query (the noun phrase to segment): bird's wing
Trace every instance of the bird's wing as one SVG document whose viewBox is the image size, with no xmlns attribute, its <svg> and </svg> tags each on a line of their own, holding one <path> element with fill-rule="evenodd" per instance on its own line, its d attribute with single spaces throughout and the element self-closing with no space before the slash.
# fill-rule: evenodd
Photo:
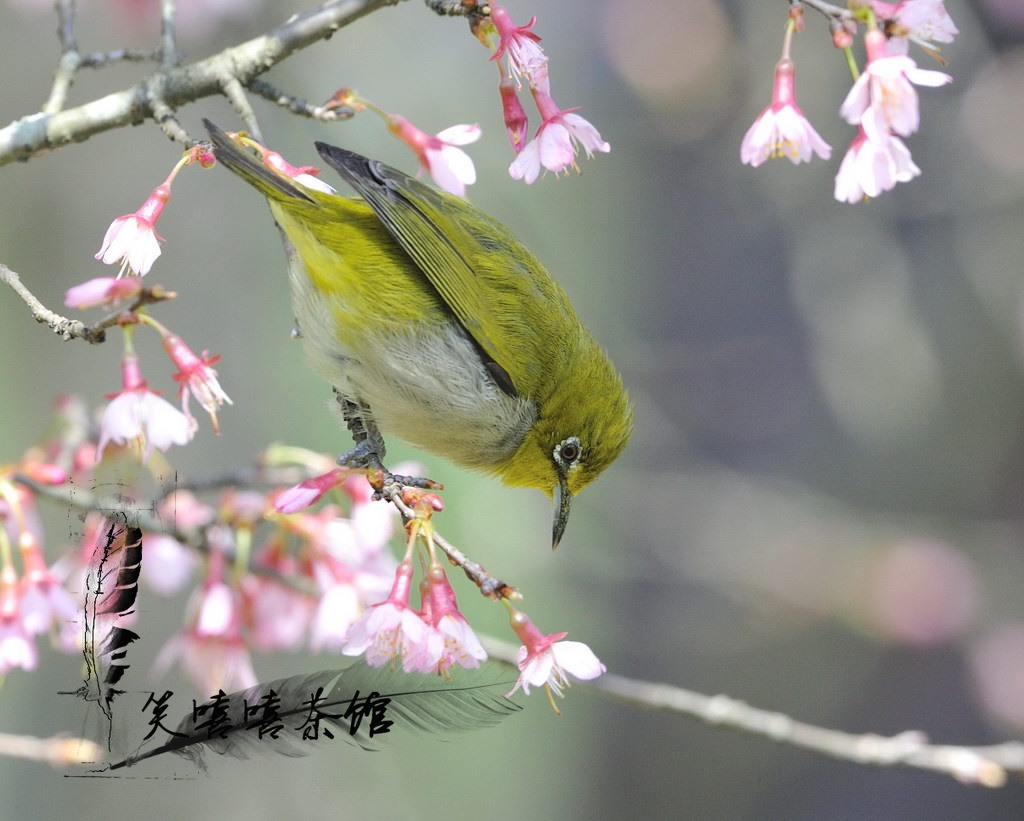
<svg viewBox="0 0 1024 821">
<path fill-rule="evenodd" d="M 517 364 L 525 360 L 515 349 L 532 343 L 528 327 L 510 334 L 501 320 L 522 312 L 513 310 L 517 292 L 536 287 L 526 276 L 513 280 L 515 265 L 510 263 L 506 273 L 500 266 L 514 255 L 507 253 L 515 244 L 518 258 L 527 253 L 504 227 L 485 217 L 487 231 L 472 232 L 457 216 L 484 216 L 460 199 L 441 193 L 393 168 L 349 151 L 319 142 L 315 144 L 322 158 L 339 172 L 373 210 L 394 239 L 413 260 L 467 333 L 475 342 L 489 371 L 503 390 L 513 396 L 521 394 L 531 379 Z M 488 335 L 481 318 L 490 317 L 500 332 Z M 543 280 L 551 282 L 545 272 Z"/>
</svg>

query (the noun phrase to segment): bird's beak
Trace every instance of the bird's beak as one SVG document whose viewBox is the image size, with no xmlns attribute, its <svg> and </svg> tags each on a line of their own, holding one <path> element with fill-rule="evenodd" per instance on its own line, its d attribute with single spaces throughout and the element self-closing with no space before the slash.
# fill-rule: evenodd
<svg viewBox="0 0 1024 821">
<path fill-rule="evenodd" d="M 573 497 L 564 478 L 560 476 L 558 484 L 554 488 L 553 497 L 555 508 L 555 515 L 553 529 L 553 550 L 558 546 L 564 533 L 568 520 Z"/>
</svg>

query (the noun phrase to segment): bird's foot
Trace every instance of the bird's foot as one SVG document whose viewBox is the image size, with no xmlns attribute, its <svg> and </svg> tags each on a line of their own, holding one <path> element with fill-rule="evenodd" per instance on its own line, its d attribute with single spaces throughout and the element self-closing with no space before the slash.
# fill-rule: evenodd
<svg viewBox="0 0 1024 821">
<path fill-rule="evenodd" d="M 396 495 L 401 498 L 403 488 L 408 487 L 424 490 L 444 490 L 444 485 L 429 478 L 392 473 L 384 466 L 379 454 L 368 439 L 356 443 L 355 447 L 338 457 L 337 462 L 342 466 L 366 472 L 367 478 L 374 490 L 373 499 L 392 499 Z"/>
</svg>

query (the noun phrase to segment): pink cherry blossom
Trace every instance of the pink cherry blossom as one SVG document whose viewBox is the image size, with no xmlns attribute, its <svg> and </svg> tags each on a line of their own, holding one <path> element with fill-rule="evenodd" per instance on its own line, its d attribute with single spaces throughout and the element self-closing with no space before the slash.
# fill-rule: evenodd
<svg viewBox="0 0 1024 821">
<path fill-rule="evenodd" d="M 308 188 L 317 190 L 323 193 L 332 194 L 336 193 L 335 189 L 327 183 L 321 180 L 317 176 L 321 170 L 311 166 L 296 167 L 287 162 L 282 155 L 274 151 L 264 149 L 263 162 L 269 167 L 289 177 Z"/>
<path fill-rule="evenodd" d="M 179 662 L 191 680 L 199 686 L 204 694 L 211 695 L 222 689 L 230 692 L 255 686 L 258 682 L 252 663 L 249 650 L 239 634 L 234 633 L 223 636 L 198 635 L 194 630 L 185 630 L 172 637 L 160 651 L 154 663 L 154 674 L 158 677 L 163 675 L 173 663 Z"/>
<path fill-rule="evenodd" d="M 840 114 L 848 123 L 864 126 L 869 138 L 874 139 L 876 134 L 892 134 L 908 136 L 916 132 L 919 126 L 919 101 L 914 85 L 938 87 L 952 81 L 952 77 L 942 72 L 919 69 L 913 59 L 905 55 L 888 55 L 885 36 L 877 30 L 865 34 L 865 42 L 869 59 L 864 71 L 851 88 L 840 108 Z"/>
<path fill-rule="evenodd" d="M 207 577 L 190 602 L 186 627 L 169 641 L 159 653 L 154 666 L 155 675 L 162 675 L 175 660 L 180 662 L 190 677 L 209 695 L 222 689 L 228 692 L 255 686 L 257 681 L 252 665 L 248 646 L 241 633 L 242 617 L 242 604 L 240 592 L 223 581 L 224 553 L 215 545 L 223 538 L 211 533 L 212 546 Z"/>
<path fill-rule="evenodd" d="M 582 680 L 588 680 L 601 676 L 607 669 L 585 643 L 571 641 L 558 641 L 556 637 L 567 635 L 563 633 L 550 636 L 553 641 L 545 650 L 530 653 L 524 645 L 517 651 L 517 663 L 520 669 L 520 675 L 513 690 L 507 696 L 511 696 L 520 686 L 528 696 L 530 686 L 549 686 L 555 695 L 561 696 L 563 688 L 570 686 L 569 675 Z"/>
<path fill-rule="evenodd" d="M 317 606 L 316 600 L 312 596 L 301 593 L 271 579 L 250 577 L 245 580 L 245 588 L 252 640 L 255 647 L 261 650 L 296 650 L 303 644 Z"/>
<path fill-rule="evenodd" d="M 357 588 L 353 584 L 339 582 L 329 587 L 322 595 L 312 622 L 310 637 L 310 649 L 315 652 L 326 650 L 340 650 L 345 646 L 351 627 L 364 611 Z"/>
<path fill-rule="evenodd" d="M 317 605 L 316 597 L 291 588 L 272 578 L 250 575 L 242 581 L 245 607 L 253 643 L 258 648 L 264 650 L 286 649 L 296 650 L 304 641 Z M 289 550 L 282 538 L 274 535 L 252 560 L 253 567 L 272 571 L 280 577 L 305 582 L 312 581 L 308 563 L 301 560 Z"/>
<path fill-rule="evenodd" d="M 546 67 L 547 58 L 539 44 L 541 38 L 530 30 L 536 23 L 536 16 L 523 26 L 515 26 L 506 8 L 493 1 L 490 5 L 490 20 L 499 36 L 499 43 L 491 59 L 498 60 L 505 56 L 508 67 L 507 76 L 518 78 L 525 75 L 532 86 L 537 72 Z"/>
<path fill-rule="evenodd" d="M 410 562 L 404 560 L 397 569 L 391 594 L 386 601 L 372 606 L 351 628 L 342 653 L 349 656 L 364 655 L 369 665 L 378 667 L 400 658 L 405 672 L 431 672 L 436 670 L 444 649 L 442 636 L 408 605 L 413 569 Z"/>
<path fill-rule="evenodd" d="M 480 662 L 487 658 L 487 654 L 476 635 L 458 608 L 454 592 L 442 567 L 437 564 L 428 571 L 424 609 L 429 611 L 427 619 L 443 639 L 443 652 L 437 668 L 443 672 L 456 664 L 468 668 L 477 668 Z"/>
<path fill-rule="evenodd" d="M 445 648 L 438 668 L 443 671 L 457 664 L 466 668 L 477 668 L 481 661 L 487 660 L 487 654 L 475 632 L 461 614 L 449 613 L 436 620 L 434 626 L 443 639 Z"/>
<path fill-rule="evenodd" d="M 168 402 L 149 390 L 136 389 L 119 393 L 108 405 L 103 415 L 97 458 L 101 458 L 106 445 L 111 442 L 122 445 L 132 441 L 145 442 L 146 446 L 143 458 L 147 458 L 153 447 L 165 452 L 172 444 L 186 445 L 194 434 L 194 427 L 188 418 Z"/>
<path fill-rule="evenodd" d="M 544 71 L 545 81 L 531 87 L 531 93 L 543 120 L 533 138 L 521 151 L 509 167 L 509 174 L 514 179 L 522 179 L 528 184 L 535 182 L 543 168 L 557 174 L 572 168 L 579 170 L 576 164 L 576 146 L 581 145 L 589 158 L 595 151 L 610 152 L 610 146 L 590 122 L 574 113 L 574 109 L 560 109 L 547 90 L 546 75 Z"/>
<path fill-rule="evenodd" d="M 26 530 L 20 534 L 19 543 L 24 571 L 20 584 L 20 603 L 23 626 L 28 634 L 35 635 L 46 633 L 54 626 L 59 631 L 77 620 L 80 608 L 46 564 L 35 537 Z"/>
<path fill-rule="evenodd" d="M 84 526 L 73 551 L 62 556 L 53 564 L 51 573 L 81 601 L 87 591 L 95 591 L 96 577 L 93 568 L 98 562 L 107 541 L 106 534 L 110 527 L 110 522 L 102 515 L 90 512 L 85 519 Z M 97 633 L 108 629 L 113 620 L 109 615 L 99 613 L 95 627 Z M 84 613 L 80 608 L 75 620 L 84 628 Z M 99 610 L 103 609 L 104 601 L 99 601 Z"/>
<path fill-rule="evenodd" d="M 378 501 L 371 501 L 356 505 L 352 508 L 349 518 L 356 539 L 367 554 L 374 554 L 380 552 L 387 544 L 394 533 L 396 520 L 398 515 L 397 511 L 392 505 Z"/>
<path fill-rule="evenodd" d="M 466 186 L 476 182 L 476 172 L 472 160 L 459 146 L 469 144 L 478 140 L 482 133 L 480 126 L 460 124 L 450 127 L 434 135 L 427 134 L 400 116 L 394 115 L 388 118 L 388 129 L 410 147 L 420 160 L 421 172 L 427 170 L 438 186 L 444 190 L 459 196 L 465 196 Z"/>
<path fill-rule="evenodd" d="M 178 335 L 166 332 L 163 336 L 163 346 L 178 369 L 172 378 L 181 384 L 182 412 L 191 418 L 188 406 L 188 397 L 190 393 L 210 416 L 215 432 L 219 432 L 216 410 L 223 404 L 233 404 L 220 385 L 217 376 L 217 372 L 211 366 L 219 360 L 219 356 L 209 357 L 207 351 L 203 351 L 202 356 L 197 356 Z"/>
<path fill-rule="evenodd" d="M 215 507 L 199 500 L 191 491 L 178 489 L 171 492 L 159 503 L 158 510 L 160 516 L 171 522 L 177 527 L 185 529 L 199 528 L 208 525 L 216 518 L 217 512 Z"/>
<path fill-rule="evenodd" d="M 909 181 L 920 174 L 920 170 L 913 162 L 909 151 L 899 137 L 886 135 L 882 140 L 869 139 L 862 127 L 851 144 L 841 164 L 835 179 L 834 197 L 841 202 L 855 203 L 892 189 L 897 183 Z"/>
<path fill-rule="evenodd" d="M 284 514 L 296 513 L 317 502 L 328 492 L 343 483 L 350 472 L 342 468 L 335 468 L 322 475 L 305 480 L 277 495 L 273 502 L 275 510 Z"/>
<path fill-rule="evenodd" d="M 795 164 L 810 161 L 814 153 L 823 159 L 831 157 L 831 148 L 820 136 L 811 125 L 796 102 L 794 86 L 795 67 L 790 59 L 783 57 L 776 66 L 772 102 L 754 122 L 746 133 L 741 146 L 741 161 L 756 168 L 770 158 L 785 157 Z"/>
<path fill-rule="evenodd" d="M 110 442 L 123 445 L 132 441 L 144 445 L 143 460 L 147 459 L 153 448 L 165 451 L 173 444 L 186 445 L 195 433 L 195 422 L 149 389 L 139 371 L 138 360 L 134 354 L 126 354 L 122 362 L 122 370 L 124 389 L 113 397 L 103 413 L 97 455 L 97 460 L 101 459 L 105 448 Z"/>
<path fill-rule="evenodd" d="M 22 600 L 17 579 L 13 567 L 9 565 L 0 573 L 0 677 L 6 676 L 12 669 L 34 670 L 38 662 L 38 654 L 36 646 L 24 624 L 24 614 L 22 610 Z"/>
<path fill-rule="evenodd" d="M 503 117 L 508 137 L 514 153 L 518 155 L 524 147 L 528 128 L 528 117 L 519 99 L 516 87 L 509 78 L 503 77 L 499 85 L 499 91 L 502 102 Z"/>
<path fill-rule="evenodd" d="M 336 586 L 351 587 L 357 595 L 359 606 L 357 616 L 369 605 L 386 599 L 393 586 L 398 563 L 389 551 L 377 549 L 359 542 L 357 533 L 350 527 L 333 529 L 330 534 L 313 540 L 311 544 L 311 573 L 324 597 Z M 339 544 L 339 534 L 351 547 L 345 548 Z M 343 603 L 340 597 L 334 604 L 339 607 Z M 350 523 L 337 518 L 337 522 Z"/>
<path fill-rule="evenodd" d="M 38 651 L 33 641 L 21 623 L 15 619 L 8 619 L 0 616 L 0 677 L 6 676 L 12 669 L 34 670 L 38 663 Z"/>
<path fill-rule="evenodd" d="M 141 277 L 148 273 L 161 251 L 159 243 L 162 239 L 156 232 L 156 224 L 171 195 L 170 183 L 165 182 L 154 190 L 136 213 L 121 216 L 113 221 L 107 231 L 99 252 L 94 256 L 105 264 L 121 264 L 123 273 L 126 268 Z"/>
<path fill-rule="evenodd" d="M 64 302 L 67 307 L 84 309 L 98 305 L 114 305 L 123 300 L 131 299 L 138 295 L 142 290 L 141 280 L 136 277 L 117 278 L 113 277 L 101 277 L 91 279 L 67 290 Z"/>
<path fill-rule="evenodd" d="M 945 8 L 943 0 L 903 0 L 897 4 L 876 1 L 871 4 L 873 9 L 880 18 L 888 23 L 887 29 L 890 36 L 889 47 L 890 53 L 907 53 L 908 41 L 914 41 L 926 49 L 937 50 L 936 43 L 952 43 L 959 31 Z"/>
<path fill-rule="evenodd" d="M 586 643 L 571 641 L 561 641 L 568 633 L 544 635 L 525 614 L 515 611 L 512 617 L 513 629 L 524 643 L 517 652 L 517 663 L 521 673 L 515 685 L 506 697 L 510 697 L 521 687 L 528 696 L 530 686 L 546 686 L 556 695 L 562 695 L 562 689 L 569 686 L 569 675 L 582 680 L 594 679 L 604 673 L 606 669 Z"/>
<path fill-rule="evenodd" d="M 364 655 L 370 666 L 382 666 L 394 659 L 401 659 L 405 672 L 430 672 L 435 669 L 443 649 L 443 643 L 432 628 L 424 622 L 420 615 L 407 606 L 391 601 L 387 601 L 371 607 L 351 628 L 342 652 L 347 656 Z"/>
<path fill-rule="evenodd" d="M 172 596 L 182 591 L 190 581 L 199 564 L 196 554 L 169 535 L 156 533 L 146 533 L 144 539 L 144 551 L 145 559 L 141 566 L 141 578 L 158 594 L 164 596 Z M 187 526 L 177 522 L 178 526 Z"/>
</svg>

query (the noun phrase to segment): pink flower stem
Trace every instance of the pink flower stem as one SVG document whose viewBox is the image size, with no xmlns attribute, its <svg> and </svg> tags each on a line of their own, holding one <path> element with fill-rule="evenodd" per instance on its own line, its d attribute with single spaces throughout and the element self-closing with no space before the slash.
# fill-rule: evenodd
<svg viewBox="0 0 1024 821">
<path fill-rule="evenodd" d="M 398 602 L 407 605 L 410 599 L 412 587 L 412 581 L 414 570 L 412 563 L 408 559 L 404 559 L 398 566 L 396 570 L 392 589 L 387 601 L 394 602 Z"/>
<path fill-rule="evenodd" d="M 199 153 L 194 149 L 187 150 L 175 165 L 160 188 L 166 188 L 169 198 L 171 186 L 175 178 L 182 168 L 197 161 L 201 162 Z"/>
</svg>

